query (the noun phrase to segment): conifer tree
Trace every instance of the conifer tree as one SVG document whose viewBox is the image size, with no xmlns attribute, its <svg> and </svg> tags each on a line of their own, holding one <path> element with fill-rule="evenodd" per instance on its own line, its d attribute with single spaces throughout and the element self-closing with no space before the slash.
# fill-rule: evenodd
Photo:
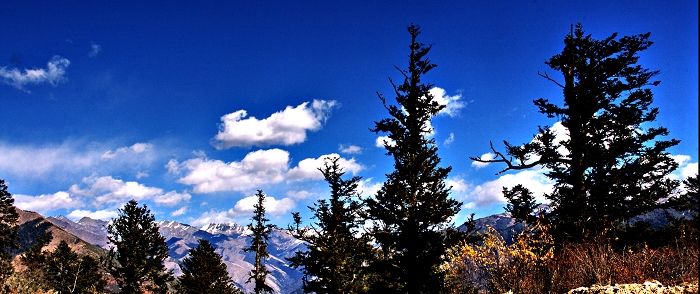
<svg viewBox="0 0 700 294">
<path fill-rule="evenodd" d="M 17 224 L 19 216 L 14 207 L 14 200 L 11 194 L 7 189 L 4 180 L 0 179 L 0 285 L 5 285 L 5 282 L 10 275 L 15 271 L 11 263 L 10 251 L 18 246 L 17 235 L 19 228 Z"/>
<path fill-rule="evenodd" d="M 314 205 L 309 207 L 314 214 L 315 223 L 310 227 L 301 227 L 301 218 L 298 212 L 293 214 L 296 227 L 288 229 L 294 237 L 305 242 L 307 246 L 306 251 L 297 251 L 293 257 L 287 259 L 291 262 L 290 266 L 301 269 L 304 273 L 304 292 L 309 293 L 360 293 L 368 291 L 368 275 L 365 271 L 365 265 L 372 252 L 367 238 L 361 235 L 363 220 L 360 216 L 362 206 L 357 189 L 360 177 L 356 176 L 346 180 L 342 179 L 344 172 L 338 163 L 339 157 L 325 158 L 324 168 L 319 168 L 330 187 L 330 199 L 320 199 Z"/>
<path fill-rule="evenodd" d="M 408 70 L 399 70 L 405 79 L 398 86 L 390 79 L 395 91 L 397 105 L 390 104 L 384 96 L 377 94 L 391 117 L 375 123 L 374 132 L 386 133 L 392 142 L 384 141 L 387 152 L 394 160 L 394 171 L 387 175 L 387 179 L 374 198 L 366 199 L 369 220 L 375 223 L 369 232 L 381 250 L 379 258 L 370 265 L 380 280 L 372 286 L 374 291 L 388 293 L 429 293 L 442 291 L 445 285 L 445 271 L 441 266 L 446 262 L 448 250 L 457 244 L 459 235 L 450 221 L 460 210 L 461 203 L 449 197 L 450 188 L 446 187 L 445 180 L 452 167 L 441 167 L 435 142 L 429 135 L 433 132 L 430 121 L 445 106 L 439 104 L 429 92 L 433 85 L 423 83 L 420 78 L 436 66 L 425 56 L 432 48 L 416 41 L 421 30 L 412 24 L 408 29 L 411 39 Z"/>
<path fill-rule="evenodd" d="M 274 290 L 266 283 L 267 276 L 270 272 L 262 262 L 269 257 L 269 252 L 267 251 L 269 235 L 274 228 L 274 225 L 268 224 L 269 220 L 265 216 L 265 209 L 264 204 L 266 196 L 261 189 L 256 192 L 257 202 L 254 206 L 254 214 L 252 218 L 253 222 L 248 225 L 248 229 L 252 232 L 252 238 L 250 247 L 244 248 L 244 252 L 255 251 L 255 258 L 254 267 L 249 274 L 249 278 L 245 283 L 249 283 L 252 279 L 255 285 L 253 293 L 270 293 Z"/>
<path fill-rule="evenodd" d="M 547 176 L 555 182 L 553 193 L 545 195 L 551 202 L 551 210 L 547 217 L 552 223 L 556 242 L 576 241 L 614 232 L 616 227 L 633 217 L 659 207 L 659 200 L 669 196 L 672 190 L 678 186 L 678 182 L 667 177 L 678 166 L 666 150 L 678 144 L 678 139 L 662 140 L 657 137 L 668 136 L 668 129 L 649 125 L 657 118 L 658 108 L 651 107 L 653 96 L 650 87 L 660 83 L 652 80 L 658 73 L 638 66 L 638 53 L 650 48 L 649 33 L 618 38 L 616 33 L 599 41 L 585 34 L 579 23 L 565 39 L 563 52 L 554 56 L 546 64 L 563 75 L 563 83 L 545 73 L 540 75 L 563 89 L 563 106 L 542 98 L 533 101 L 541 113 L 557 119 L 566 130 L 565 134 L 557 134 L 548 126 L 540 127 L 535 141 L 518 146 L 505 142 L 505 154 L 491 147 L 496 156 L 494 160 L 471 159 L 483 162 L 499 162 L 507 164 L 504 171 L 528 169 L 537 166 L 548 169 Z"/>
<path fill-rule="evenodd" d="M 204 239 L 199 239 L 198 246 L 189 250 L 189 256 L 183 260 L 181 267 L 183 275 L 177 278 L 178 282 L 176 286 L 178 293 L 189 294 L 216 293 L 227 294 L 243 294 L 243 292 L 235 286 L 228 274 L 226 265 L 222 261 L 221 255 L 217 254 L 209 241 Z"/>
<path fill-rule="evenodd" d="M 147 291 L 154 293 L 167 293 L 167 283 L 173 280 L 172 273 L 166 271 L 163 262 L 169 255 L 169 250 L 164 237 L 160 234 L 154 216 L 145 205 L 139 207 L 137 201 L 131 199 L 119 212 L 119 216 L 108 225 L 108 239 L 116 247 L 116 254 L 113 250 L 111 254 L 117 262 L 109 269 L 121 288 L 122 293 L 140 293 Z"/>
<path fill-rule="evenodd" d="M 46 269 L 48 283 L 57 293 L 103 293 L 107 283 L 102 274 L 97 260 L 89 255 L 80 256 L 71 249 L 65 240 L 62 240 L 52 253 L 51 251 L 47 256 L 45 265 Z"/>
</svg>

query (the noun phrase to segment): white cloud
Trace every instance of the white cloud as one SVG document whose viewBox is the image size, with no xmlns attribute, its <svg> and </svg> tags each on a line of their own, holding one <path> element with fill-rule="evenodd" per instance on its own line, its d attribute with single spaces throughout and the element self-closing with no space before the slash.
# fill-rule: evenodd
<svg viewBox="0 0 700 294">
<path fill-rule="evenodd" d="M 284 175 L 288 169 L 289 159 L 289 152 L 278 149 L 271 149 L 269 150 L 260 150 L 249 153 L 239 162 L 235 162 L 225 163 L 219 160 L 212 160 L 205 158 L 197 158 L 191 159 L 176 165 L 173 161 L 169 162 L 168 167 L 171 171 L 187 170 L 188 174 L 178 180 L 181 183 L 194 186 L 193 192 L 198 193 L 210 193 L 222 191 L 248 191 L 259 188 L 263 185 L 267 184 L 278 183 L 284 180 Z"/>
<path fill-rule="evenodd" d="M 698 175 L 698 163 L 696 162 L 694 163 L 690 163 L 683 167 L 681 171 L 681 174 L 684 179 L 690 177 Z"/>
<path fill-rule="evenodd" d="M 176 174 L 180 174 L 180 165 L 176 159 L 170 159 L 165 166 L 169 173 Z"/>
<path fill-rule="evenodd" d="M 174 217 L 180 216 L 185 214 L 186 212 L 187 214 L 187 207 L 182 207 L 170 213 L 171 216 Z"/>
<path fill-rule="evenodd" d="M 198 218 L 190 218 L 189 223 L 200 226 L 212 223 L 232 223 L 238 220 L 247 219 L 254 214 L 254 209 L 253 205 L 257 203 L 257 196 L 250 196 L 239 200 L 232 209 L 221 211 L 215 210 L 213 209 L 204 213 Z M 269 196 L 266 196 L 264 204 L 266 211 L 266 215 L 275 216 L 283 215 L 287 213 L 296 206 L 292 199 L 286 198 L 279 200 Z"/>
<path fill-rule="evenodd" d="M 315 159 L 311 158 L 305 159 L 299 162 L 297 166 L 291 169 L 287 174 L 288 180 L 324 179 L 323 175 L 319 169 L 324 166 L 326 158 L 339 158 L 338 164 L 345 172 L 349 172 L 355 174 L 364 168 L 353 159 L 355 158 L 347 159 L 340 157 L 340 155 L 333 153 L 334 154 L 323 155 Z"/>
<path fill-rule="evenodd" d="M 672 158 L 680 167 L 685 166 L 691 159 L 692 158 L 688 155 L 673 155 Z"/>
<path fill-rule="evenodd" d="M 178 205 L 183 202 L 187 202 L 191 199 L 191 195 L 187 193 L 178 193 L 174 191 L 171 191 L 164 194 L 154 196 L 154 202 L 159 205 L 168 206 L 170 207 Z"/>
<path fill-rule="evenodd" d="M 489 163 L 476 161 L 472 161 L 471 165 L 476 168 L 479 169 L 489 165 Z M 484 153 L 486 154 L 482 154 L 480 158 L 482 160 L 492 160 L 495 158 L 495 154 L 491 153 Z"/>
<path fill-rule="evenodd" d="M 37 196 L 20 195 L 16 194 L 12 196 L 15 200 L 15 206 L 23 210 L 32 211 L 42 214 L 52 210 L 61 209 L 76 208 L 84 205 L 81 201 L 72 196 L 69 193 L 62 191 L 56 193 Z"/>
<path fill-rule="evenodd" d="M 396 146 L 396 142 L 387 136 L 380 136 L 376 139 L 375 144 L 375 146 L 380 148 L 384 148 L 386 146 L 384 145 L 392 146 Z"/>
<path fill-rule="evenodd" d="M 81 219 L 84 217 L 88 217 L 94 219 L 105 220 L 109 220 L 118 217 L 118 212 L 115 208 L 115 210 L 100 210 L 96 211 L 82 210 L 75 210 L 68 214 L 68 218 L 76 221 Z"/>
<path fill-rule="evenodd" d="M 81 152 L 77 150 L 76 144 L 66 142 L 61 145 L 41 147 L 9 145 L 0 143 L 0 154 L 2 154 L 2 160 L 0 160 L 0 171 L 4 173 L 11 173 L 24 176 L 35 177 L 44 177 L 48 172 L 59 171 L 76 171 L 85 170 L 89 167 L 93 166 L 99 161 L 99 152 L 92 150 Z"/>
<path fill-rule="evenodd" d="M 445 140 L 443 144 L 446 146 L 447 146 L 451 145 L 454 141 L 455 140 L 455 136 L 454 133 L 450 133 L 449 137 Z"/>
<path fill-rule="evenodd" d="M 264 203 L 266 214 L 277 216 L 283 215 L 296 206 L 293 200 L 289 198 L 285 198 L 278 200 L 270 196 L 266 196 Z M 227 214 L 231 217 L 243 217 L 252 215 L 254 211 L 254 206 L 257 202 L 257 196 L 250 196 L 240 200 L 235 204 L 234 208 L 229 210 Z"/>
<path fill-rule="evenodd" d="M 452 117 L 458 116 L 460 110 L 467 105 L 459 100 L 462 98 L 461 94 L 456 95 L 452 96 L 446 95 L 446 91 L 444 89 L 437 87 L 433 87 L 430 91 L 430 93 L 433 97 L 435 101 L 442 105 L 447 106 L 437 114 L 440 115 L 446 115 Z"/>
<path fill-rule="evenodd" d="M 9 69 L 6 67 L 0 67 L 0 78 L 5 83 L 13 86 L 18 89 L 23 90 L 25 85 L 34 84 L 48 83 L 54 86 L 66 80 L 66 69 L 70 64 L 70 60 L 55 55 L 47 64 L 47 68 L 37 69 L 26 69 L 20 70 L 15 68 Z"/>
<path fill-rule="evenodd" d="M 549 202 L 544 198 L 543 194 L 552 192 L 554 182 L 550 180 L 543 174 L 543 170 L 532 169 L 512 174 L 506 174 L 501 176 L 496 180 L 487 182 L 476 186 L 468 190 L 465 196 L 467 204 L 472 208 L 477 207 L 487 207 L 493 204 L 502 203 L 508 202 L 502 194 L 503 187 L 511 188 L 517 184 L 521 184 L 532 192 L 537 202 L 544 203 Z"/>
<path fill-rule="evenodd" d="M 146 172 L 139 172 L 136 174 L 136 178 L 139 179 L 144 178 L 149 176 L 150 175 Z"/>
<path fill-rule="evenodd" d="M 329 115 L 330 111 L 337 103 L 334 101 L 314 100 L 310 106 L 308 102 L 303 103 L 296 107 L 287 106 L 285 110 L 274 113 L 270 117 L 260 120 L 254 117 L 246 118 L 247 113 L 244 109 L 225 115 L 221 119 L 222 123 L 217 134 L 214 139 L 213 145 L 218 149 L 225 149 L 233 147 L 249 147 L 253 146 L 264 147 L 272 145 L 292 145 L 306 141 L 306 131 L 318 131 Z"/>
<path fill-rule="evenodd" d="M 89 57 L 93 58 L 95 57 L 101 52 L 102 48 L 101 46 L 93 42 L 91 45 L 91 50 L 88 55 Z"/>
<path fill-rule="evenodd" d="M 362 152 L 362 148 L 358 146 L 354 145 L 352 145 L 346 146 L 341 144 L 339 147 L 339 151 L 342 153 L 347 154 L 361 154 Z"/>
<path fill-rule="evenodd" d="M 153 200 L 157 205 L 174 206 L 184 201 L 188 201 L 191 197 L 188 193 L 178 193 L 171 191 L 166 193 L 160 188 L 146 186 L 137 182 L 129 181 L 125 182 L 121 180 L 112 178 L 110 175 L 103 177 L 89 177 L 83 179 L 83 183 L 89 185 L 84 190 L 77 185 L 70 186 L 69 193 L 86 197 L 93 199 L 92 204 L 96 207 L 104 205 L 111 205 L 124 203 L 132 199 L 139 201 L 142 200 Z"/>
<path fill-rule="evenodd" d="M 366 196 L 364 197 L 375 195 L 381 188 L 383 183 L 379 182 L 372 182 L 372 178 L 366 178 L 368 179 L 363 179 L 358 182 L 357 192 L 362 196 Z"/>
<path fill-rule="evenodd" d="M 102 154 L 101 157 L 102 160 L 110 160 L 115 158 L 120 155 L 131 154 L 140 154 L 153 149 L 153 145 L 148 143 L 137 143 L 129 147 L 120 147 L 115 151 L 109 150 Z"/>
<path fill-rule="evenodd" d="M 316 194 L 305 190 L 301 190 L 299 191 L 288 191 L 286 194 L 287 197 L 290 198 L 297 200 L 305 199 L 310 198 L 316 196 Z"/>
<path fill-rule="evenodd" d="M 190 220 L 190 223 L 197 226 L 201 226 L 212 223 L 229 223 L 234 222 L 233 218 L 229 216 L 229 211 L 219 211 L 211 210 L 204 213 L 198 218 L 194 219 L 194 218 Z"/>
<path fill-rule="evenodd" d="M 159 156 L 152 144 L 146 143 L 138 143 L 128 147 L 117 148 L 113 152 L 107 143 L 92 143 L 86 144 L 80 141 L 66 141 L 59 145 L 32 146 L 28 145 L 16 145 L 0 142 L 0 153 L 3 157 L 0 161 L 0 174 L 13 174 L 21 177 L 45 179 L 50 177 L 55 178 L 67 178 L 73 176 L 82 176 L 93 173 L 110 174 L 117 172 L 123 172 L 134 174 L 145 171 Z"/>
<path fill-rule="evenodd" d="M 469 188 L 470 187 L 466 182 L 464 179 L 458 178 L 451 178 L 446 181 L 446 185 L 451 188 L 452 186 L 451 191 L 461 193 L 466 192 Z"/>
</svg>

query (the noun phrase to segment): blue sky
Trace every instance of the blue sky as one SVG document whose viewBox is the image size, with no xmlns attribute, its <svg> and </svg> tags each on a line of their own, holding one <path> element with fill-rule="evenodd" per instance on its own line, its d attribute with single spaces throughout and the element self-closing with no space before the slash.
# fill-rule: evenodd
<svg viewBox="0 0 700 294">
<path fill-rule="evenodd" d="M 532 100 L 542 97 L 561 102 L 561 89 L 536 74 L 542 71 L 560 77 L 543 62 L 561 51 L 571 23 L 581 22 L 585 31 L 600 40 L 617 31 L 621 36 L 650 32 L 655 45 L 641 54 L 640 65 L 660 72 L 661 84 L 653 89 L 656 107 L 661 109 L 656 125 L 664 125 L 681 144 L 669 150 L 682 165 L 674 175 L 678 179 L 698 172 L 698 1 L 494 1 L 482 4 L 477 1 L 261 1 L 215 1 L 187 4 L 156 1 L 11 1 L 0 4 L 0 171 L 19 207 L 49 215 L 110 219 L 131 198 L 148 205 L 158 218 L 198 225 L 214 222 L 249 223 L 255 190 L 261 189 L 268 194 L 268 214 L 275 224 L 287 226 L 292 210 L 308 217 L 307 206 L 328 193 L 317 167 L 325 156 L 339 156 L 348 174 L 363 176 L 362 191 L 371 196 L 393 167 L 370 127 L 388 115 L 375 93 L 394 98 L 388 78 L 401 79 L 394 66 L 406 67 L 410 37 L 405 28 L 413 22 L 422 28 L 421 42 L 434 45 L 428 57 L 439 66 L 424 77 L 449 110 L 438 115 L 432 122 L 443 165 L 454 167 L 447 182 L 453 187 L 452 196 L 465 204 L 455 221 L 460 222 L 472 211 L 478 217 L 503 211 L 502 187 L 522 183 L 539 192 L 546 192 L 551 185 L 539 170 L 496 174 L 503 166 L 473 164 L 467 157 L 489 153 L 489 141 L 530 142 L 539 125 L 554 125 L 556 121 L 539 114 Z"/>
</svg>

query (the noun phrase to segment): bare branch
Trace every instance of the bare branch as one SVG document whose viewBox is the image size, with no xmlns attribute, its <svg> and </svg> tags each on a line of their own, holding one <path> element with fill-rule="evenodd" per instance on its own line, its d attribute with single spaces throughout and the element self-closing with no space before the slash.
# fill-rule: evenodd
<svg viewBox="0 0 700 294">
<path fill-rule="evenodd" d="M 545 78 L 559 86 L 559 87 L 564 88 L 564 86 L 555 80 L 549 77 L 547 73 L 545 71 L 544 74 L 543 74 L 538 71 L 538 75 Z"/>
<path fill-rule="evenodd" d="M 526 164 L 522 161 L 518 164 L 513 164 L 513 158 L 506 158 L 502 153 L 498 151 L 493 147 L 493 144 L 490 140 L 490 147 L 493 152 L 496 155 L 496 159 L 485 160 L 478 158 L 473 157 L 469 157 L 470 159 L 478 162 L 487 163 L 494 163 L 501 162 L 506 163 L 507 167 L 497 173 L 497 175 L 505 172 L 509 170 L 521 170 L 531 168 L 543 163 L 539 160 Z"/>
</svg>

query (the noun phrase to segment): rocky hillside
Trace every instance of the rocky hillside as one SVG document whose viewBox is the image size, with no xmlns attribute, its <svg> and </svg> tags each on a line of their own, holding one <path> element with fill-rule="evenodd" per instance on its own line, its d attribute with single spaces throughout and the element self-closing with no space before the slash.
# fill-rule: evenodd
<svg viewBox="0 0 700 294">
<path fill-rule="evenodd" d="M 16 256 L 22 254 L 29 248 L 36 243 L 37 237 L 48 232 L 53 236 L 52 241 L 43 250 L 53 250 L 59 244 L 61 240 L 65 240 L 72 250 L 80 254 L 88 254 L 96 257 L 101 256 L 106 256 L 107 251 L 89 242 L 84 241 L 82 237 L 79 237 L 64 229 L 60 226 L 53 223 L 39 214 L 34 212 L 16 209 L 19 215 L 19 240 L 20 246 L 18 250 L 12 253 Z"/>
</svg>

